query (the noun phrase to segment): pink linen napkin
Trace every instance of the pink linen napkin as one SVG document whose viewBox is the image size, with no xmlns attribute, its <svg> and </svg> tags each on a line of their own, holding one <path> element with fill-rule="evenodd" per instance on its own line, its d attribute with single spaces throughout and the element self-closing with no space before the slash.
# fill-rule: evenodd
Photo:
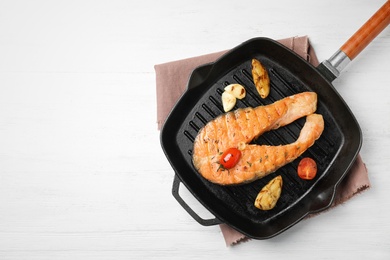
<svg viewBox="0 0 390 260">
<path fill-rule="evenodd" d="M 155 65 L 156 79 L 157 109 L 157 117 L 158 129 L 160 129 L 169 113 L 183 93 L 185 92 L 187 82 L 192 71 L 196 67 L 216 60 L 228 50 L 218 52 L 190 58 Z M 348 173 L 339 186 L 332 207 L 336 206 L 348 200 L 355 195 L 369 188 L 370 186 L 367 169 L 359 154 L 357 159 Z M 280 40 L 278 41 L 295 52 L 315 66 L 318 66 L 318 60 L 307 36 L 293 37 Z M 221 224 L 220 227 L 227 246 L 230 246 L 248 240 L 246 236 L 225 224 Z M 309 215 L 307 218 L 313 216 Z"/>
</svg>

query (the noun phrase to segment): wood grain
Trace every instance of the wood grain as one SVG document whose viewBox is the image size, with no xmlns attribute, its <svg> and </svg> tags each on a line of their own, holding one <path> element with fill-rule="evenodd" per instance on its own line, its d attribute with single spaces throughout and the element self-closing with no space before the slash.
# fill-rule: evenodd
<svg viewBox="0 0 390 260">
<path fill-rule="evenodd" d="M 388 1 L 364 24 L 363 24 L 361 28 L 350 38 L 347 41 L 343 46 L 342 44 L 341 50 L 352 60 L 374 39 L 377 35 L 389 25 L 390 21 L 390 1 Z"/>
</svg>

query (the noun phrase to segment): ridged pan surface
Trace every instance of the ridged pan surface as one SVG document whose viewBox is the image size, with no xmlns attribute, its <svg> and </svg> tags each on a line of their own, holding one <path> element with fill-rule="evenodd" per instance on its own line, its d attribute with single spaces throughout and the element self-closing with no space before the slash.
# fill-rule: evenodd
<svg viewBox="0 0 390 260">
<path fill-rule="evenodd" d="M 308 214 L 326 209 L 333 201 L 335 189 L 354 161 L 361 146 L 361 132 L 359 126 L 349 108 L 330 83 L 312 66 L 292 52 L 274 41 L 266 38 L 256 38 L 246 42 L 232 50 L 214 63 L 197 68 L 193 73 L 188 83 L 188 89 L 179 101 L 169 116 L 162 130 L 161 137 L 161 144 L 168 159 L 179 178 L 197 199 L 220 220 L 248 236 L 257 239 L 269 238 L 278 234 L 295 224 Z M 245 99 L 238 100 L 234 109 L 270 104 L 287 96 L 306 91 L 315 91 L 318 96 L 318 105 L 316 113 L 323 115 L 326 128 L 320 138 L 299 158 L 268 176 L 248 184 L 229 186 L 222 186 L 211 183 L 202 177 L 193 166 L 192 161 L 193 142 L 199 130 L 207 123 L 223 113 L 221 95 L 225 86 L 234 82 L 244 85 L 247 92 Z M 279 129 L 267 132 L 252 142 L 256 144 L 278 145 L 292 143 L 297 139 L 305 121 L 304 117 Z M 254 207 L 254 201 L 261 188 L 277 175 L 281 175 L 283 179 L 283 187 L 281 196 L 274 209 L 267 211 L 262 211 Z M 265 99 L 260 98 L 254 85 L 251 73 L 251 58 L 259 59 L 267 70 L 270 77 L 271 89 L 269 96 Z M 312 157 L 317 163 L 318 173 L 315 179 L 310 181 L 300 179 L 297 174 L 297 165 L 302 157 Z"/>
</svg>

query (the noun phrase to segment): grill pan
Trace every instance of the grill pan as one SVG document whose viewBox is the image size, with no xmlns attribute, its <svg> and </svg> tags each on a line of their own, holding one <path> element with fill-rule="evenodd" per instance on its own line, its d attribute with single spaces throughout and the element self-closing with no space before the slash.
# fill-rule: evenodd
<svg viewBox="0 0 390 260">
<path fill-rule="evenodd" d="M 264 38 L 253 38 L 241 44 L 224 55 L 215 62 L 198 67 L 191 74 L 186 91 L 172 110 L 161 131 L 161 145 L 166 156 L 175 172 L 175 176 L 172 190 L 173 195 L 188 213 L 203 226 L 225 223 L 247 236 L 256 239 L 267 239 L 279 234 L 292 226 L 309 214 L 321 211 L 331 206 L 338 185 L 350 168 L 359 152 L 362 144 L 362 134 L 358 123 L 350 109 L 331 83 L 345 66 L 350 61 L 390 23 L 390 1 L 387 1 L 330 59 L 323 62 L 316 68 L 293 52 L 272 39 Z M 267 105 L 287 96 L 306 91 L 315 91 L 318 96 L 318 105 L 316 113 L 322 114 L 325 122 L 324 132 L 314 145 L 305 152 L 301 157 L 264 178 L 248 184 L 229 186 L 222 186 L 209 182 L 200 175 L 192 164 L 192 152 L 194 140 L 199 130 L 208 122 L 224 112 L 221 103 L 221 95 L 225 86 L 232 83 L 239 83 L 246 87 L 247 94 L 244 100 L 238 100 L 234 109 L 252 106 Z M 275 208 L 269 211 L 260 211 L 252 205 L 260 189 L 276 175 L 282 175 L 283 181 L 282 194 Z M 277 145 L 290 143 L 296 140 L 305 121 L 304 117 L 286 126 L 264 134 L 253 142 L 257 144 Z M 261 99 L 257 93 L 251 75 L 251 58 L 257 58 L 267 68 L 271 83 L 271 90 L 267 99 Z M 182 182 L 196 199 L 216 217 L 212 219 L 203 219 L 192 210 L 179 195 L 179 187 Z M 318 171 L 316 178 L 311 181 L 301 180 L 296 173 L 297 165 L 301 158 L 309 156 L 317 161 Z"/>
</svg>

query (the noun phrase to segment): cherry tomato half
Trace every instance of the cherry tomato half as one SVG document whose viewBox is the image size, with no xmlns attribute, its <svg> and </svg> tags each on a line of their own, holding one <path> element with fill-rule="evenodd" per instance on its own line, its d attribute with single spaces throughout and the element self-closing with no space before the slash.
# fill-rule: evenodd
<svg viewBox="0 0 390 260">
<path fill-rule="evenodd" d="M 241 151 L 239 149 L 235 148 L 229 148 L 223 153 L 220 159 L 220 162 L 222 166 L 226 169 L 228 169 L 232 168 L 237 164 L 240 159 L 241 155 Z"/>
<path fill-rule="evenodd" d="M 316 176 L 317 170 L 317 166 L 316 162 L 312 159 L 308 157 L 306 157 L 302 159 L 298 165 L 298 171 L 297 169 L 298 175 L 299 177 L 306 180 L 312 180 Z"/>
</svg>

